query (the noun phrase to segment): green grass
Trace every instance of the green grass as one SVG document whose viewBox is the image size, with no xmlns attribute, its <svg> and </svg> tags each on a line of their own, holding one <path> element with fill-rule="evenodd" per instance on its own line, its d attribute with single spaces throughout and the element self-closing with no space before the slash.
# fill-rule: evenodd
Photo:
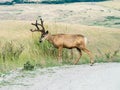
<svg viewBox="0 0 120 90">
<path fill-rule="evenodd" d="M 28 65 L 31 65 L 35 67 L 42 67 L 40 68 L 47 67 L 59 66 L 62 64 L 59 64 L 57 59 L 58 53 L 57 49 L 52 45 L 48 42 L 46 41 L 42 43 L 39 43 L 39 41 L 40 33 L 37 32 L 33 33 L 29 31 L 29 29 L 34 28 L 29 24 L 33 21 L 1 21 L 0 24 L 1 31 L 0 36 L 0 71 L 1 73 L 11 71 L 9 70 L 15 69 L 19 67 L 22 67 L 22 69 L 27 62 L 31 63 Z M 87 48 L 91 51 L 92 51 L 94 58 L 96 62 L 120 62 L 120 41 L 119 43 L 120 37 L 120 31 L 119 29 L 111 28 L 97 27 L 93 26 L 75 25 L 60 23 L 55 23 L 47 24 L 46 22 L 45 26 L 47 30 L 53 34 L 58 33 L 64 33 L 77 34 L 79 33 L 85 35 L 88 39 L 88 43 Z M 78 56 L 77 50 L 76 49 L 72 50 L 74 51 L 74 57 L 72 60 L 71 57 L 70 50 L 66 49 L 64 49 L 63 52 L 63 65 L 65 64 L 72 65 L 74 61 Z M 78 64 L 85 64 L 90 62 L 87 54 L 83 53 L 83 55 L 80 60 Z M 6 26 L 9 22 L 10 25 L 6 27 L 5 24 Z"/>
<path fill-rule="evenodd" d="M 92 24 L 94 25 L 103 26 L 109 27 L 120 28 L 120 17 L 112 16 L 109 16 L 105 17 L 105 19 L 101 21 L 96 21 Z"/>
</svg>

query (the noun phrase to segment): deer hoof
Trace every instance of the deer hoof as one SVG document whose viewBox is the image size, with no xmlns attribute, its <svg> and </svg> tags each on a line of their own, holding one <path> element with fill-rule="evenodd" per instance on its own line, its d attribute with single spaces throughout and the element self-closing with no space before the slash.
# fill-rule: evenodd
<svg viewBox="0 0 120 90">
<path fill-rule="evenodd" d="M 76 62 L 72 63 L 75 65 L 78 63 Z"/>
</svg>

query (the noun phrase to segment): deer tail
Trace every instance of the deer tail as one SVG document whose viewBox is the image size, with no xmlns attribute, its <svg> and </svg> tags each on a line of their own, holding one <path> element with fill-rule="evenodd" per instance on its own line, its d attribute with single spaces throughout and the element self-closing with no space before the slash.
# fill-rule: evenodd
<svg viewBox="0 0 120 90">
<path fill-rule="evenodd" d="M 84 39 L 85 45 L 87 45 L 87 38 L 85 36 Z"/>
</svg>

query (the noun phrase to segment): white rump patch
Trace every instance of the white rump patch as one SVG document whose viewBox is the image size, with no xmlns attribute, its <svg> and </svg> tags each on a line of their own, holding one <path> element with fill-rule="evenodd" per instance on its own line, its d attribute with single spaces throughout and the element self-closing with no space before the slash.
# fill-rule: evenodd
<svg viewBox="0 0 120 90">
<path fill-rule="evenodd" d="M 85 45 L 87 45 L 87 39 L 88 38 L 84 37 Z"/>
</svg>

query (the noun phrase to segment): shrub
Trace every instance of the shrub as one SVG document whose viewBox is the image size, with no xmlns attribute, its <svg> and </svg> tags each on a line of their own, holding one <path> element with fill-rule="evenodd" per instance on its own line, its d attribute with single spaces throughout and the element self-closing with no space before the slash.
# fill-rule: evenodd
<svg viewBox="0 0 120 90">
<path fill-rule="evenodd" d="M 112 16 L 107 16 L 106 19 L 110 20 L 113 19 L 111 20 L 116 19 L 120 19 L 120 17 Z"/>
<path fill-rule="evenodd" d="M 27 61 L 24 65 L 23 71 L 24 70 L 33 70 L 34 69 L 34 65 L 31 64 L 30 61 Z"/>
</svg>

